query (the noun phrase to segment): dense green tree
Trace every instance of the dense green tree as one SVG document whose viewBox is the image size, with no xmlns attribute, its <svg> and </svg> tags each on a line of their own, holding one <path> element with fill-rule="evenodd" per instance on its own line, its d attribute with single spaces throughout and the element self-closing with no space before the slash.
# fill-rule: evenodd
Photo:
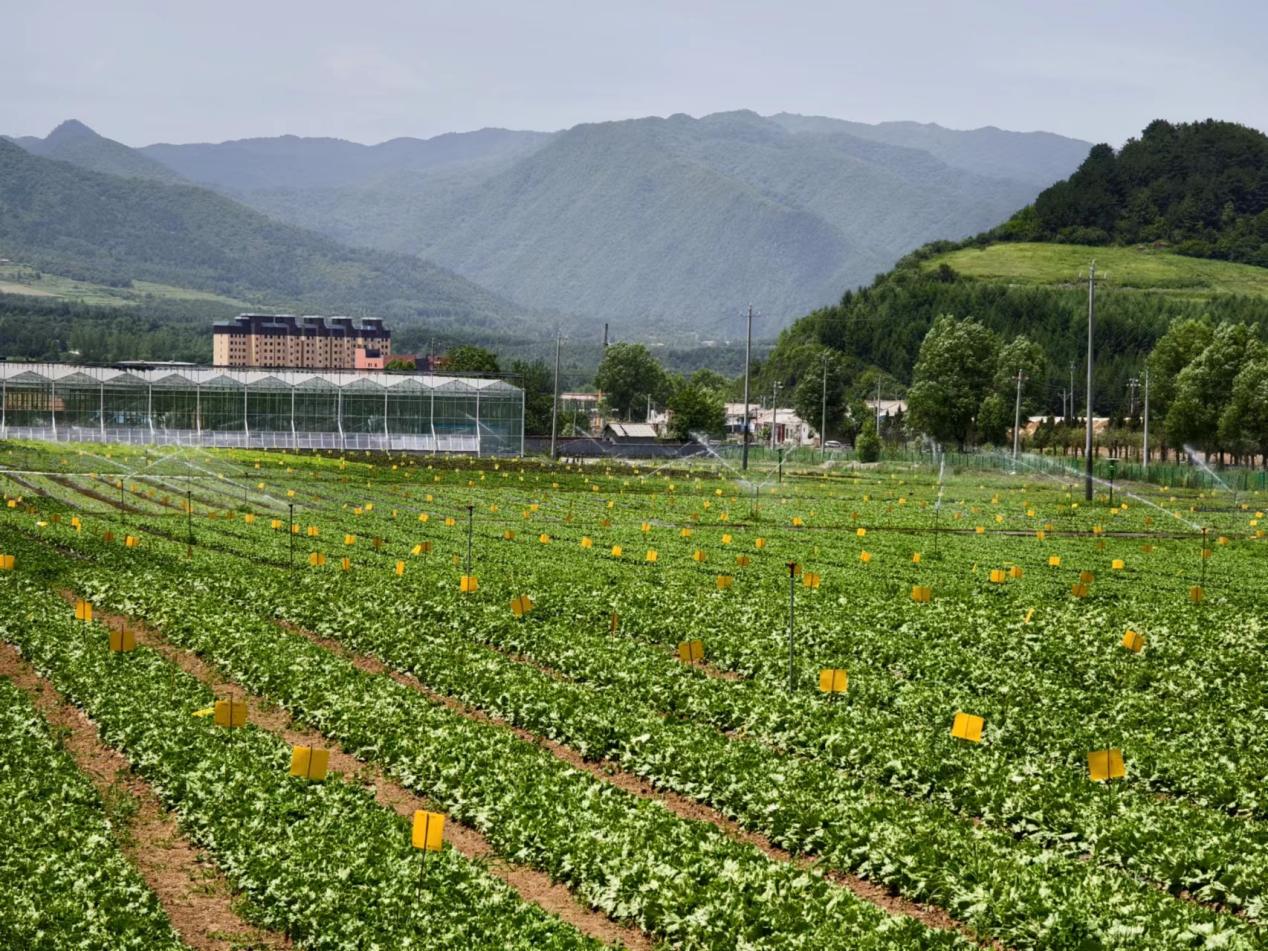
<svg viewBox="0 0 1268 951">
<path fill-rule="evenodd" d="M 603 393 L 608 407 L 617 415 L 623 418 L 641 421 L 646 419 L 648 398 L 657 403 L 664 403 L 672 391 L 671 381 L 666 373 L 644 345 L 631 343 L 615 343 L 606 349 L 594 380 L 596 388 Z"/>
<path fill-rule="evenodd" d="M 992 388 L 998 363 L 999 341 L 994 333 L 976 321 L 968 318 L 961 320 L 945 315 L 937 319 L 922 343 L 913 374 L 913 385 L 907 393 L 911 427 L 941 442 L 954 442 L 962 449 L 967 443 L 972 431 L 974 419 L 983 401 Z"/>
<path fill-rule="evenodd" d="M 1178 376 L 1175 397 L 1166 417 L 1165 427 L 1168 439 L 1173 446 L 1193 445 L 1207 452 L 1220 452 L 1232 448 L 1224 439 L 1228 431 L 1221 431 L 1221 419 L 1230 403 L 1235 380 L 1247 364 L 1258 359 L 1264 348 L 1253 328 L 1243 323 L 1220 324 L 1215 330 L 1211 342 Z"/>
<path fill-rule="evenodd" d="M 1268 454 L 1268 358 L 1262 354 L 1244 364 L 1233 383 L 1230 399 L 1220 418 L 1219 429 L 1222 444 L 1240 454 Z"/>
<path fill-rule="evenodd" d="M 466 373 L 474 373 L 497 374 L 501 372 L 496 355 L 488 349 L 472 345 L 462 345 L 449 350 L 444 359 L 444 372 L 457 374 Z"/>
<path fill-rule="evenodd" d="M 726 419 L 724 401 L 719 393 L 699 385 L 692 381 L 678 383 L 667 403 L 670 414 L 670 432 L 674 439 L 686 440 L 698 435 L 718 436 L 724 432 Z"/>
<path fill-rule="evenodd" d="M 512 382 L 524 389 L 524 421 L 525 433 L 533 435 L 549 434 L 551 414 L 554 398 L 554 380 L 551 368 L 542 360 L 530 361 L 517 360 L 512 362 L 510 370 Z"/>
<path fill-rule="evenodd" d="M 824 381 L 825 365 L 827 376 L 827 433 L 821 434 L 826 439 L 853 437 L 853 432 L 848 425 L 849 374 L 847 362 L 837 353 L 821 347 L 818 360 L 810 363 L 792 392 L 794 409 L 798 416 L 818 431 L 821 424 L 823 413 Z M 810 372 L 809 368 L 814 368 L 818 372 Z"/>
<path fill-rule="evenodd" d="M 868 418 L 862 424 L 861 429 L 855 441 L 855 450 L 857 458 L 860 462 L 871 463 L 879 460 L 881 451 L 881 442 L 876 430 L 875 418 Z"/>
<path fill-rule="evenodd" d="M 1021 408 L 1023 418 L 1042 410 L 1048 376 L 1047 358 L 1041 346 L 1024 335 L 1018 335 L 1000 348 L 994 382 L 994 391 L 1004 398 L 1011 407 L 1015 404 L 1018 371 L 1023 374 Z M 1013 425 L 1011 415 L 1007 426 Z"/>
<path fill-rule="evenodd" d="M 1012 401 L 1007 399 L 998 392 L 990 392 L 982 401 L 976 419 L 976 436 L 981 442 L 996 445 L 1002 445 L 1008 440 L 1014 417 L 1014 406 Z"/>
</svg>

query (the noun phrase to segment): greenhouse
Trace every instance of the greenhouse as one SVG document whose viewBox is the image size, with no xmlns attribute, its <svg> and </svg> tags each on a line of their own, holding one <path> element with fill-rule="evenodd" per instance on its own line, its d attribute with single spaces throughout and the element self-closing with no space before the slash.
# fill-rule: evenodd
<svg viewBox="0 0 1268 951">
<path fill-rule="evenodd" d="M 347 371 L 277 371 L 173 367 L 141 370 L 52 364 L 0 363 L 0 438 L 226 447 L 394 450 L 478 454 L 522 454 L 523 445 L 523 390 L 497 379 Z"/>
</svg>

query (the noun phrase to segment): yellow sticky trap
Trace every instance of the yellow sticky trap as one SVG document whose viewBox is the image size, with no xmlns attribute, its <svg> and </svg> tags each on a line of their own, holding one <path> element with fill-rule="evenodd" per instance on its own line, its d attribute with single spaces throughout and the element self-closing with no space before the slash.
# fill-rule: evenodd
<svg viewBox="0 0 1268 951">
<path fill-rule="evenodd" d="M 320 552 L 310 552 L 308 562 L 311 566 L 317 567 L 326 565 L 326 556 Z"/>
<path fill-rule="evenodd" d="M 995 523 L 999 524 L 1003 523 L 1005 517 L 1001 514 L 997 514 L 995 517 Z"/>
<path fill-rule="evenodd" d="M 103 542 L 108 543 L 112 543 L 115 538 L 114 533 L 110 531 L 104 531 L 102 537 Z"/>
<path fill-rule="evenodd" d="M 1028 608 L 1023 620 L 1023 624 L 1028 625 L 1031 621 L 1035 613 L 1035 608 Z"/>
<path fill-rule="evenodd" d="M 580 546 L 584 549 L 589 549 L 593 547 L 593 543 L 592 539 L 588 536 L 583 536 L 580 542 Z"/>
<path fill-rule="evenodd" d="M 341 560 L 341 570 L 345 572 L 350 571 L 351 567 L 351 562 L 349 557 L 343 557 Z"/>
<path fill-rule="evenodd" d="M 921 564 L 922 557 L 920 552 L 913 552 L 911 558 L 912 564 Z"/>
<path fill-rule="evenodd" d="M 1040 541 L 1044 541 L 1046 538 L 1046 534 L 1044 530 L 1039 530 L 1035 532 L 1035 537 Z"/>
<path fill-rule="evenodd" d="M 1124 760 L 1120 749 L 1112 748 L 1098 751 L 1089 752 L 1087 758 L 1090 779 L 1094 782 L 1104 782 L 1116 779 L 1124 779 L 1126 774 Z"/>
<path fill-rule="evenodd" d="M 651 530 L 651 525 L 647 522 L 642 522 L 641 525 L 641 531 L 644 533 L 649 533 Z"/>
<path fill-rule="evenodd" d="M 1008 570 L 1009 577 L 1016 579 L 1022 578 L 1024 573 L 1020 565 L 1012 565 Z"/>
<path fill-rule="evenodd" d="M 728 533 L 724 533 L 721 538 L 721 544 L 728 545 L 732 543 L 732 535 Z"/>
<path fill-rule="evenodd" d="M 415 810 L 413 818 L 411 841 L 413 848 L 428 851 L 440 851 L 443 844 L 443 833 L 445 818 L 443 814 L 435 813 L 422 810 Z"/>
<path fill-rule="evenodd" d="M 727 590 L 733 587 L 734 576 L 729 575 L 721 575 L 716 576 L 715 582 L 718 590 Z"/>
<path fill-rule="evenodd" d="M 452 517 L 446 517 L 443 524 L 447 527 L 452 527 L 456 526 L 456 520 Z"/>
<path fill-rule="evenodd" d="M 72 516 L 70 522 L 71 526 L 77 530 L 79 530 L 83 527 L 81 521 L 78 516 Z"/>
<path fill-rule="evenodd" d="M 683 641 L 678 644 L 677 653 L 680 660 L 685 663 L 694 663 L 703 659 L 703 648 L 702 641 L 698 639 Z"/>
<path fill-rule="evenodd" d="M 10 571 L 14 570 L 15 564 L 15 556 L 10 554 L 0 555 L 0 571 Z"/>
<path fill-rule="evenodd" d="M 319 528 L 315 525 L 309 525 L 307 528 L 307 537 L 319 537 Z"/>
<path fill-rule="evenodd" d="M 1092 531 L 1094 536 L 1098 536 L 1103 535 L 1104 531 L 1103 526 L 1099 525 L 1094 525 Z"/>
<path fill-rule="evenodd" d="M 128 548 L 136 548 L 139 544 L 139 540 L 136 536 L 128 535 L 125 538 L 125 546 Z"/>
<path fill-rule="evenodd" d="M 16 509 L 17 505 L 17 499 L 8 499 L 6 503 L 8 509 Z"/>
<path fill-rule="evenodd" d="M 548 544 L 552 542 L 551 536 L 547 533 L 541 533 L 539 536 L 539 542 L 542 544 Z"/>
<path fill-rule="evenodd" d="M 324 749 L 316 749 L 304 746 L 295 746 L 292 751 L 292 757 L 290 769 L 290 776 L 316 782 L 322 781 L 326 778 L 329 761 L 329 751 Z"/>
<path fill-rule="evenodd" d="M 424 512 L 419 514 L 418 519 L 419 523 L 424 523 L 428 522 L 430 517 L 429 514 Z"/>
<path fill-rule="evenodd" d="M 706 553 L 701 549 L 696 549 L 693 553 L 692 557 L 695 562 L 702 563 L 706 560 Z"/>
<path fill-rule="evenodd" d="M 791 520 L 791 525 L 794 527 L 804 527 L 804 520 L 799 516 L 794 516 Z"/>
<path fill-rule="evenodd" d="M 611 549 L 611 555 L 616 558 L 622 557 L 623 551 L 622 546 L 618 545 L 614 545 Z"/>
<path fill-rule="evenodd" d="M 979 525 L 975 527 L 975 533 L 980 535 L 985 533 L 985 529 L 984 526 Z"/>
<path fill-rule="evenodd" d="M 614 611 L 610 615 L 610 633 L 614 634 L 618 632 L 620 625 L 620 615 Z"/>
<path fill-rule="evenodd" d="M 111 630 L 109 633 L 109 648 L 111 652 L 130 652 L 136 649 L 136 641 L 134 632 L 126 629 L 120 630 Z"/>
<path fill-rule="evenodd" d="M 846 669 L 832 668 L 824 668 L 819 671 L 819 692 L 830 694 L 835 693 L 845 693 L 848 689 L 848 673 Z"/>
<path fill-rule="evenodd" d="M 216 700 L 214 707 L 214 723 L 219 726 L 230 728 L 240 728 L 245 726 L 247 721 L 247 706 L 245 701 L 231 700 Z"/>
<path fill-rule="evenodd" d="M 1139 653 L 1144 645 L 1144 636 L 1134 630 L 1128 629 L 1125 633 L 1121 643 L 1123 647 L 1135 653 Z"/>
<path fill-rule="evenodd" d="M 534 610 L 535 604 L 527 595 L 520 595 L 512 599 L 511 604 L 511 611 L 515 617 L 520 618 Z"/>
<path fill-rule="evenodd" d="M 282 520 L 275 518 L 270 520 L 270 526 L 271 530 L 279 530 L 282 526 Z"/>
<path fill-rule="evenodd" d="M 75 618 L 80 621 L 87 622 L 91 622 L 93 618 L 93 605 L 85 599 L 77 599 L 75 603 Z"/>
<path fill-rule="evenodd" d="M 398 560 L 395 564 L 395 573 L 398 577 L 404 575 L 406 566 L 404 560 Z"/>
<path fill-rule="evenodd" d="M 509 541 L 513 541 L 516 536 L 514 531 L 510 530 L 506 530 L 503 534 L 503 539 Z"/>
<path fill-rule="evenodd" d="M 1087 584 L 1082 582 L 1077 582 L 1071 586 L 1071 594 L 1076 598 L 1083 598 L 1087 597 L 1089 589 Z"/>
<path fill-rule="evenodd" d="M 357 540 L 357 536 L 350 534 L 345 534 L 344 539 L 344 544 L 347 546 L 351 546 L 355 545 Z"/>
<path fill-rule="evenodd" d="M 1048 558 L 1047 563 L 1049 567 L 1060 567 L 1061 563 L 1061 557 L 1057 555 L 1050 555 Z"/>
<path fill-rule="evenodd" d="M 755 547 L 760 550 L 765 548 L 766 542 L 763 537 L 759 537 L 755 539 Z"/>
<path fill-rule="evenodd" d="M 1082 584 L 1091 584 L 1094 580 L 1094 572 L 1087 570 L 1080 571 L 1079 579 Z"/>
<path fill-rule="evenodd" d="M 974 743 L 980 743 L 985 718 L 962 712 L 956 712 L 950 734 L 955 738 Z"/>
<path fill-rule="evenodd" d="M 1200 603 L 1204 600 L 1205 594 L 1204 590 L 1202 586 L 1193 586 L 1189 588 L 1188 595 L 1189 601 L 1193 603 Z"/>
<path fill-rule="evenodd" d="M 1213 550 L 1209 548 L 1203 548 L 1200 556 L 1204 559 L 1208 559 L 1212 557 L 1213 553 Z"/>
<path fill-rule="evenodd" d="M 657 551 L 653 549 L 649 549 L 646 553 L 645 558 L 646 562 L 653 563 L 658 560 L 658 555 Z"/>
<path fill-rule="evenodd" d="M 868 564 L 872 560 L 872 556 L 870 552 L 866 551 L 861 551 L 859 554 L 859 561 L 864 564 Z"/>
<path fill-rule="evenodd" d="M 1002 569 L 990 569 L 989 581 L 994 584 L 1004 584 L 1007 580 L 1007 573 Z"/>
<path fill-rule="evenodd" d="M 255 516 L 252 514 L 248 514 L 244 516 L 244 522 L 249 525 L 254 524 L 255 520 Z"/>
<path fill-rule="evenodd" d="M 821 574 L 814 572 L 806 571 L 802 573 L 802 582 L 804 587 L 814 589 L 818 589 L 821 584 Z"/>
<path fill-rule="evenodd" d="M 867 529 L 863 527 L 859 527 L 856 531 L 856 537 L 862 538 L 866 536 L 867 533 Z"/>
<path fill-rule="evenodd" d="M 460 582 L 460 593 L 475 593 L 478 589 L 478 580 L 476 576 L 470 575 L 462 575 Z"/>
<path fill-rule="evenodd" d="M 1142 544 L 1140 547 L 1140 551 L 1144 554 L 1151 554 L 1155 547 L 1151 544 Z"/>
<path fill-rule="evenodd" d="M 914 602 L 921 603 L 927 603 L 931 601 L 932 594 L 932 590 L 931 586 L 923 585 L 913 585 L 911 591 L 911 598 Z"/>
<path fill-rule="evenodd" d="M 680 537 L 684 538 L 690 538 L 692 535 L 692 530 L 689 528 L 683 528 L 680 532 Z"/>
<path fill-rule="evenodd" d="M 1124 570 L 1125 566 L 1125 563 L 1123 559 L 1113 559 L 1111 565 L 1112 570 Z"/>
</svg>

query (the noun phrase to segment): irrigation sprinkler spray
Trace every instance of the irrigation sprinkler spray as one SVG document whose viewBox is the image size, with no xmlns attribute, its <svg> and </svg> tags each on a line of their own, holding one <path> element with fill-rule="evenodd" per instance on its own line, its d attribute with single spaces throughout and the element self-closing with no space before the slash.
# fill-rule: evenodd
<svg viewBox="0 0 1268 951">
<path fill-rule="evenodd" d="M 294 503 L 292 502 L 287 504 L 289 513 L 287 529 L 290 541 L 289 548 L 289 557 L 290 567 L 293 571 L 294 565 L 294 549 L 295 533 L 294 510 Z"/>
</svg>

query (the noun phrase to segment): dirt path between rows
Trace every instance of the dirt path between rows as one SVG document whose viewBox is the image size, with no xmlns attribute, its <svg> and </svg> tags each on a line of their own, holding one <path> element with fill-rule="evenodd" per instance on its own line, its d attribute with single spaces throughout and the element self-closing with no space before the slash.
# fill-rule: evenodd
<svg viewBox="0 0 1268 951">
<path fill-rule="evenodd" d="M 105 626 L 116 629 L 124 625 L 135 633 L 137 641 L 159 652 L 171 663 L 211 687 L 217 695 L 247 700 L 250 722 L 283 738 L 290 744 L 329 749 L 329 768 L 373 789 L 376 801 L 409 819 L 416 810 L 444 811 L 441 807 L 413 793 L 386 776 L 380 769 L 344 751 L 338 743 L 318 732 L 297 727 L 285 709 L 225 677 L 217 667 L 193 652 L 170 643 L 158 630 L 132 618 L 97 608 L 94 616 Z M 649 936 L 631 926 L 623 925 L 582 904 L 565 885 L 553 882 L 546 873 L 501 859 L 483 834 L 447 815 L 445 838 L 463 857 L 483 863 L 490 873 L 508 884 L 523 900 L 537 905 L 591 937 L 606 944 L 619 944 L 635 951 L 653 951 L 655 944 Z M 76 593 L 65 590 L 58 592 L 67 601 L 74 601 Z"/>
<path fill-rule="evenodd" d="M 758 849 L 772 860 L 794 864 L 803 869 L 816 870 L 826 878 L 892 915 L 911 917 L 932 928 L 958 931 L 980 945 L 1000 949 L 1002 945 L 980 939 L 966 926 L 941 909 L 911 901 L 861 877 L 822 867 L 816 859 L 791 853 L 774 845 L 763 835 L 749 831 L 717 810 L 676 792 L 654 788 L 647 780 L 625 770 L 611 760 L 589 761 L 569 747 L 492 716 L 457 699 L 430 689 L 414 676 L 392 668 L 376 658 L 351 650 L 337 640 L 325 637 L 288 622 L 278 621 L 280 627 L 332 652 L 367 673 L 386 676 L 470 720 L 508 730 L 520 739 L 547 750 L 563 762 L 598 779 L 639 797 L 656 801 L 683 819 L 711 823 L 734 839 Z"/>
<path fill-rule="evenodd" d="M 64 745 L 81 771 L 89 778 L 103 798 L 124 792 L 138 804 L 118 845 L 156 895 L 181 939 L 197 951 L 238 951 L 242 949 L 279 949 L 292 947 L 288 937 L 247 924 L 234 910 L 234 890 L 212 861 L 180 831 L 177 818 L 166 810 L 149 784 L 132 770 L 125 756 L 102 742 L 93 723 L 30 665 L 12 645 L 0 641 L 0 674 L 25 692 L 48 722 L 64 732 Z"/>
</svg>

